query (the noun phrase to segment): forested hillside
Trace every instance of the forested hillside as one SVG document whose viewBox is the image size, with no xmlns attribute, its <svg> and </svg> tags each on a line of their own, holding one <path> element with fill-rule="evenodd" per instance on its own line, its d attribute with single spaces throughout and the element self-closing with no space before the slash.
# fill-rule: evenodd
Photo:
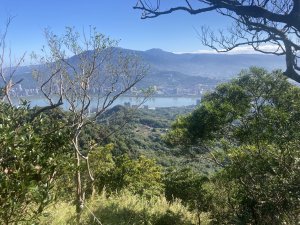
<svg viewBox="0 0 300 225">
<path fill-rule="evenodd" d="M 60 224 L 75 224 L 77 219 L 73 202 L 76 189 L 74 185 L 74 171 L 80 170 L 86 200 L 80 219 L 82 224 L 120 224 L 220 224 L 297 224 L 299 220 L 299 132 L 299 101 L 300 89 L 290 84 L 280 71 L 268 72 L 257 67 L 243 72 L 231 82 L 219 85 L 215 91 L 207 95 L 196 108 L 160 108 L 155 110 L 143 109 L 135 109 L 119 106 L 109 109 L 97 119 L 95 124 L 88 124 L 82 131 L 79 141 L 83 153 L 89 149 L 89 164 L 84 163 L 77 169 L 72 152 L 72 130 L 67 126 L 70 114 L 58 108 L 36 115 L 40 108 L 29 108 L 26 102 L 19 109 L 1 102 L 1 206 L 0 223 L 7 224 L 17 223 Z M 89 179 L 89 171 L 93 172 L 93 180 Z"/>
<path fill-rule="evenodd" d="M 33 1 L 1 0 L 0 18 L 7 17 L 0 26 L 0 225 L 211 225 L 300 225 L 300 0 L 295 0 L 187 0 L 183 1 L 159 0 L 113 1 L 108 0 L 68 1 L 55 0 Z M 43 40 L 38 36 L 44 26 Z"/>
</svg>

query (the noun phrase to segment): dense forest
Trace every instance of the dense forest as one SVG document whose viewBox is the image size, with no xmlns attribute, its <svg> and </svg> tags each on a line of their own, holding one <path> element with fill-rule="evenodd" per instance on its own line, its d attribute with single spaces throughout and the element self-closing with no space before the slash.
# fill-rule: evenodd
<svg viewBox="0 0 300 225">
<path fill-rule="evenodd" d="M 72 145 L 72 127 L 68 125 L 72 117 L 71 113 L 58 108 L 41 112 L 39 107 L 30 107 L 30 103 L 25 101 L 17 108 L 2 101 L 0 130 L 1 134 L 1 184 L 1 202 L 0 218 L 1 224 L 76 224 L 76 217 L 74 172 L 80 171 L 85 201 L 80 217 L 80 223 L 85 224 L 249 224 L 299 224 L 299 214 L 300 174 L 299 167 L 299 132 L 300 89 L 289 82 L 280 71 L 269 72 L 260 68 L 251 68 L 240 73 L 238 77 L 230 82 L 219 85 L 216 90 L 205 95 L 198 107 L 145 109 L 135 109 L 118 106 L 109 109 L 98 118 L 96 122 L 87 124 L 82 131 L 79 141 L 82 152 L 89 151 L 89 161 L 77 166 Z M 90 180 L 89 170 L 94 174 Z"/>
</svg>

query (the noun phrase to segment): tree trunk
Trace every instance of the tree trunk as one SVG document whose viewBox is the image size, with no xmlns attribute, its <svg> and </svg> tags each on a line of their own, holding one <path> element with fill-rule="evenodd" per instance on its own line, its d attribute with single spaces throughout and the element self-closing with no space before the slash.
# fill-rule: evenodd
<svg viewBox="0 0 300 225">
<path fill-rule="evenodd" d="M 96 194 L 96 188 L 93 180 L 92 183 L 92 192 L 91 196 L 93 199 Z"/>
<path fill-rule="evenodd" d="M 198 225 L 201 225 L 201 212 L 197 209 Z"/>
<path fill-rule="evenodd" d="M 76 218 L 77 224 L 80 224 L 80 219 L 83 207 L 84 202 L 83 195 L 81 179 L 80 166 L 80 156 L 77 152 L 75 149 L 76 153 L 76 166 L 77 164 L 75 180 L 76 184 Z"/>
</svg>

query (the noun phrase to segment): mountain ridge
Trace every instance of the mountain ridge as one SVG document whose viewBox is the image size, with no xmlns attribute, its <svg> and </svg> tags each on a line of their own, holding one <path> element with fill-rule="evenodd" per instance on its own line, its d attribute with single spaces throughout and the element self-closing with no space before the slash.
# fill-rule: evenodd
<svg viewBox="0 0 300 225">
<path fill-rule="evenodd" d="M 135 55 L 141 58 L 146 64 L 150 65 L 151 70 L 144 82 L 148 82 L 152 84 L 161 84 L 161 82 L 168 83 L 167 74 L 174 73 L 177 78 L 182 82 L 186 79 L 190 84 L 192 79 L 196 82 L 197 79 L 191 77 L 199 77 L 199 82 L 203 82 L 203 79 L 218 80 L 227 80 L 237 75 L 242 69 L 246 69 L 252 66 L 264 67 L 268 70 L 279 69 L 283 69 L 285 65 L 283 57 L 273 55 L 253 54 L 221 54 L 199 53 L 186 53 L 178 54 L 165 51 L 161 49 L 155 48 L 144 51 L 139 50 L 135 50 L 118 47 L 115 49 L 125 54 Z M 28 66 L 20 67 L 15 78 L 17 80 L 24 79 L 24 86 L 27 87 L 34 84 L 33 79 L 29 76 L 32 69 L 42 65 L 35 65 L 33 66 Z M 69 60 L 75 61 L 79 59 L 76 55 L 69 58 Z"/>
</svg>

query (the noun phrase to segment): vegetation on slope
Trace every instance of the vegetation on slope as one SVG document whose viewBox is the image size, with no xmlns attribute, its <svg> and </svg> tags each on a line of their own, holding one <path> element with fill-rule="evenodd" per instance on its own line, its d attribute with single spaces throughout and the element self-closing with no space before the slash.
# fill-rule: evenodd
<svg viewBox="0 0 300 225">
<path fill-rule="evenodd" d="M 141 224 L 166 225 L 192 225 L 197 224 L 197 217 L 196 213 L 191 211 L 186 207 L 178 200 L 171 203 L 167 201 L 165 197 L 161 196 L 152 196 L 151 198 L 147 198 L 132 194 L 132 193 L 125 190 L 119 193 L 107 196 L 104 192 L 102 195 L 96 197 L 88 202 L 84 211 L 83 220 L 82 224 L 90 225 L 93 224 L 99 224 L 98 219 L 102 224 L 109 225 Z M 66 203 L 60 203 L 50 207 L 45 213 L 48 217 L 42 217 L 40 221 L 41 224 L 51 224 L 55 225 L 68 224 L 75 224 L 75 209 L 73 205 Z M 204 221 L 209 222 L 205 214 L 202 215 Z"/>
<path fill-rule="evenodd" d="M 300 195 L 299 178 L 300 120 L 300 89 L 290 84 L 280 71 L 269 72 L 258 68 L 251 68 L 229 83 L 218 86 L 216 91 L 206 95 L 199 106 L 193 108 L 146 110 L 138 110 L 133 114 L 131 109 L 119 106 L 108 111 L 97 120 L 97 124 L 84 127 L 79 143 L 82 150 L 91 146 L 89 163 L 76 167 L 73 156 L 70 152 L 70 134 L 66 119 L 68 114 L 58 109 L 34 116 L 39 109 L 31 109 L 25 102 L 23 107 L 16 108 L 1 102 L 1 149 L 0 162 L 1 194 L 0 221 L 4 224 L 26 224 L 30 223 L 49 224 L 74 224 L 77 218 L 74 209 L 74 171 L 80 170 L 86 200 L 80 222 L 84 224 L 98 224 L 93 214 L 104 224 L 276 224 L 295 224 L 299 223 Z M 93 173 L 94 180 L 89 179 L 87 166 Z"/>
</svg>

